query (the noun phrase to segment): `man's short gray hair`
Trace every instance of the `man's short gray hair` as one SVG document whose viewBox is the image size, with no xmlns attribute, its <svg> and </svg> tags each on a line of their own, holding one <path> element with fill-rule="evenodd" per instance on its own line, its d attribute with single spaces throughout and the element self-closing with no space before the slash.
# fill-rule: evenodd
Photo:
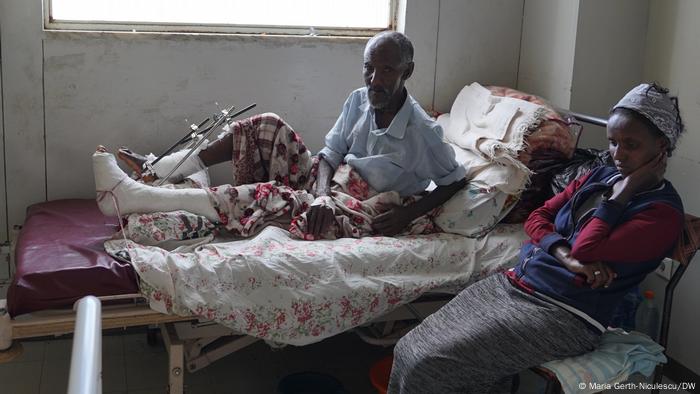
<svg viewBox="0 0 700 394">
<path fill-rule="evenodd" d="M 366 48 L 376 44 L 385 40 L 391 41 L 398 46 L 400 50 L 402 63 L 405 64 L 412 62 L 413 60 L 414 49 L 412 44 L 408 37 L 402 33 L 395 31 L 383 31 L 372 37 L 367 43 Z"/>
</svg>

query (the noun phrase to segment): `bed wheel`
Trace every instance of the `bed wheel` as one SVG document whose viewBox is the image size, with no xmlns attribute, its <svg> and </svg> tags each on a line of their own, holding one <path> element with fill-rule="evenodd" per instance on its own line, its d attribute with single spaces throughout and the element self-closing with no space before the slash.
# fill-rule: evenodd
<svg viewBox="0 0 700 394">
<path fill-rule="evenodd" d="M 152 347 L 158 346 L 159 342 L 158 337 L 159 328 L 149 328 L 151 327 L 147 328 L 147 344 Z"/>
</svg>

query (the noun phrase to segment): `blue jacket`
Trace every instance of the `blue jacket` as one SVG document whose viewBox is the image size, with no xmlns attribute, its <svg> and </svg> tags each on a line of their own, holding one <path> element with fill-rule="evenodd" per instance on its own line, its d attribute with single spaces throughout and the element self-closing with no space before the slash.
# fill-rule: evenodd
<svg viewBox="0 0 700 394">
<path fill-rule="evenodd" d="M 605 327 L 609 324 L 614 310 L 625 294 L 644 279 L 647 274 L 655 270 L 663 258 L 670 254 L 682 230 L 683 208 L 680 197 L 669 181 L 665 181 L 658 188 L 635 195 L 626 206 L 605 200 L 600 203 L 591 217 L 575 224 L 573 214 L 591 195 L 610 188 L 621 175 L 615 167 L 600 167 L 591 171 L 582 183 L 568 187 L 571 197 L 558 195 L 548 202 L 558 199 L 567 201 L 554 213 L 557 204 L 543 207 L 533 212 L 528 221 L 535 220 L 533 216 L 546 214 L 548 209 L 555 215 L 553 231 L 523 246 L 514 274 L 509 275 L 522 287 L 541 293 L 584 312 Z M 550 254 L 550 248 L 561 242 L 567 242 L 572 248 L 572 256 L 583 263 L 602 261 L 608 264 L 617 275 L 608 288 L 592 289 L 583 276 L 577 275 L 561 265 L 555 257 Z M 655 250 L 654 255 L 639 253 L 640 250 Z M 594 260 L 585 261 L 575 253 Z M 577 249 L 578 245 L 586 242 L 586 246 Z M 584 248 L 595 251 L 591 253 L 584 252 Z"/>
</svg>

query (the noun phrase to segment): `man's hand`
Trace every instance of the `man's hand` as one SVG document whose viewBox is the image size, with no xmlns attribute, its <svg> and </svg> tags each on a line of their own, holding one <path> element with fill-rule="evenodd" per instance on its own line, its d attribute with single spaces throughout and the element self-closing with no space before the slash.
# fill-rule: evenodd
<svg viewBox="0 0 700 394">
<path fill-rule="evenodd" d="M 309 209 L 307 216 L 308 221 L 307 232 L 314 236 L 316 240 L 327 230 L 334 220 L 334 216 L 333 209 L 325 205 L 312 205 Z"/>
<path fill-rule="evenodd" d="M 554 251 L 553 255 L 570 271 L 582 275 L 586 277 L 586 281 L 593 289 L 601 287 L 607 288 L 612 282 L 616 278 L 617 274 L 606 264 L 602 262 L 596 262 L 584 264 L 570 255 L 570 248 L 566 245 L 554 246 Z"/>
<path fill-rule="evenodd" d="M 413 219 L 413 217 L 406 207 L 395 205 L 392 209 L 375 217 L 372 222 L 372 227 L 376 232 L 386 236 L 392 236 L 397 234 L 404 230 Z"/>
</svg>

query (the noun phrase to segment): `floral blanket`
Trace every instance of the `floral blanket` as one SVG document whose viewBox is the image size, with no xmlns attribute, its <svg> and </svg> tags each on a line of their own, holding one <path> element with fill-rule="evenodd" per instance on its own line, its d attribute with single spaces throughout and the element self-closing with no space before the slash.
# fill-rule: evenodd
<svg viewBox="0 0 700 394">
<path fill-rule="evenodd" d="M 147 246 L 123 239 L 109 240 L 105 245 L 107 251 L 114 256 L 123 257 L 126 251 L 140 278 L 142 291 L 153 309 L 163 313 L 194 316 L 215 321 L 238 332 L 278 343 L 301 345 L 313 343 L 375 319 L 429 291 L 445 288 L 460 289 L 478 278 L 513 266 L 521 244 L 526 238 L 520 225 L 499 225 L 486 236 L 478 239 L 443 233 L 389 237 L 347 238 L 309 242 L 293 238 L 288 231 L 275 227 L 266 227 L 253 239 L 196 244 L 183 245 L 170 251 L 157 246 Z M 195 221 L 183 227 L 181 223 L 171 231 L 200 235 L 208 229 Z M 154 225 L 146 221 L 131 221 L 132 231 L 138 234 L 138 227 Z"/>
</svg>

